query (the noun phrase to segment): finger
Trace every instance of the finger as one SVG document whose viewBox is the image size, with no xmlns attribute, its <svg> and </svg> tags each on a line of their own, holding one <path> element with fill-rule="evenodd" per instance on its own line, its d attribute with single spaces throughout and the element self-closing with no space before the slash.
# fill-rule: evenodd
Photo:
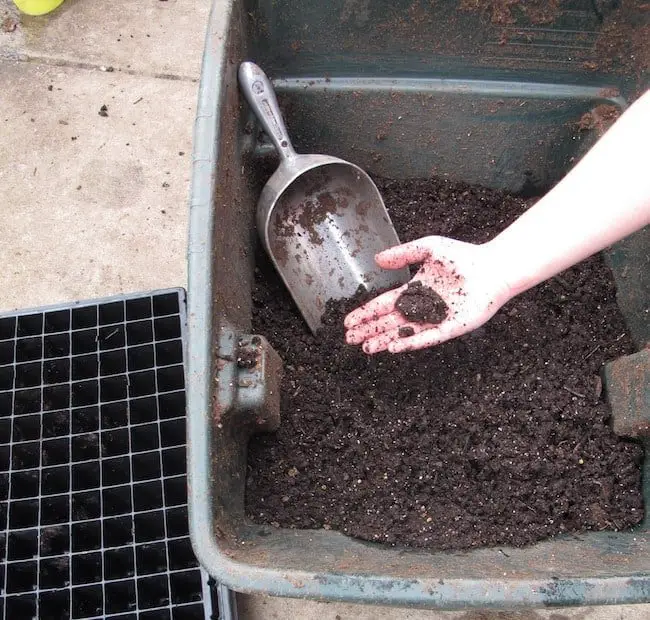
<svg viewBox="0 0 650 620">
<path fill-rule="evenodd" d="M 350 329 L 358 325 L 381 317 L 393 311 L 396 302 L 401 293 L 406 287 L 405 285 L 396 289 L 384 293 L 357 309 L 349 313 L 344 320 L 344 325 L 346 329 Z"/>
<path fill-rule="evenodd" d="M 406 320 L 400 312 L 394 311 L 379 318 L 379 319 L 360 324 L 349 330 L 346 334 L 346 342 L 349 344 L 359 344 L 370 338 L 380 335 L 390 330 L 396 329 L 405 324 Z"/>
<path fill-rule="evenodd" d="M 430 328 L 410 337 L 397 340 L 390 343 L 387 347 L 391 353 L 398 353 L 417 350 L 437 345 L 463 334 L 468 331 L 454 321 L 448 321 L 435 328 Z"/>
<path fill-rule="evenodd" d="M 375 260 L 378 266 L 385 269 L 399 269 L 411 264 L 421 263 L 430 256 L 430 250 L 422 243 L 422 239 L 414 241 L 390 248 L 377 254 Z"/>
<path fill-rule="evenodd" d="M 388 335 L 384 335 L 365 342 L 362 347 L 365 354 L 371 355 L 387 350 L 389 343 L 392 341 Z"/>
<path fill-rule="evenodd" d="M 366 340 L 363 345 L 363 350 L 368 354 L 374 354 L 388 349 L 391 343 L 403 339 L 403 336 L 400 335 L 400 328 L 406 326 L 404 325 L 387 331 L 379 335 Z M 407 324 L 405 325 L 412 328 L 415 333 L 426 328 L 414 324 Z"/>
</svg>

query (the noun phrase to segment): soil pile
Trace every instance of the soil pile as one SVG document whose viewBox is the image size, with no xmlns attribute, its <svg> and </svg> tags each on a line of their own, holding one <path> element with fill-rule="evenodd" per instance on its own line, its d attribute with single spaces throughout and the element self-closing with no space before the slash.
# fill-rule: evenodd
<svg viewBox="0 0 650 620">
<path fill-rule="evenodd" d="M 611 273 L 596 256 L 513 300 L 479 330 L 431 349 L 406 354 L 366 356 L 359 347 L 345 345 L 342 318 L 370 296 L 328 304 L 324 328 L 317 338 L 311 335 L 273 269 L 260 257 L 254 294 L 254 331 L 266 335 L 284 360 L 281 425 L 277 433 L 254 436 L 250 443 L 246 503 L 251 519 L 283 527 L 335 529 L 371 541 L 444 549 L 499 545 L 524 545 L 561 532 L 629 528 L 643 517 L 640 464 L 644 455 L 639 445 L 618 438 L 610 429 L 599 376 L 603 362 L 633 351 L 616 299 Z M 432 179 L 420 181 L 377 181 L 402 242 L 434 233 L 474 242 L 486 242 L 528 207 L 523 200 L 495 191 Z"/>
</svg>

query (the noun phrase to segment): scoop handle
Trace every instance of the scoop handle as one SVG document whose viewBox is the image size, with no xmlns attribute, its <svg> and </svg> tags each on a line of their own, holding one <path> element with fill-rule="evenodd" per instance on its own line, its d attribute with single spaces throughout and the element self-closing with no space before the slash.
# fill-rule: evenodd
<svg viewBox="0 0 650 620">
<path fill-rule="evenodd" d="M 253 62 L 246 61 L 240 64 L 238 74 L 240 87 L 247 101 L 261 123 L 265 131 L 273 143 L 282 158 L 291 158 L 296 155 L 289 138 L 275 94 L 272 84 L 262 69 Z"/>
</svg>

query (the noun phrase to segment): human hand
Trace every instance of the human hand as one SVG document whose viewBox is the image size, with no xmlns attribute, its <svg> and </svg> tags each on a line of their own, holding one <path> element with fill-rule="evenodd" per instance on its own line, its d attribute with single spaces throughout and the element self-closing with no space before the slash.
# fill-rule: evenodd
<svg viewBox="0 0 650 620">
<path fill-rule="evenodd" d="M 407 285 L 387 292 L 348 314 L 344 321 L 346 332 L 346 342 L 350 344 L 363 344 L 364 353 L 372 354 L 387 350 L 392 353 L 416 350 L 436 345 L 476 329 L 490 319 L 512 295 L 490 244 L 477 245 L 437 236 L 431 236 L 391 248 L 374 257 L 380 267 L 386 269 L 399 269 L 412 264 L 421 264 L 420 268 L 412 281 L 421 281 L 423 285 L 433 289 L 443 298 L 449 308 L 447 317 L 437 325 L 409 322 L 395 307 L 395 303 Z M 400 328 L 407 327 L 413 328 L 413 335 L 405 337 L 399 335 Z"/>
</svg>

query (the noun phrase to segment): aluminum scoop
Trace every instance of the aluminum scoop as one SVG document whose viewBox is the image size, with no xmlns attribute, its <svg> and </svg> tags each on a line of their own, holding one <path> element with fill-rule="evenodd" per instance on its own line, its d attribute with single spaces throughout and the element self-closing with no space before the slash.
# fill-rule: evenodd
<svg viewBox="0 0 650 620">
<path fill-rule="evenodd" d="M 281 164 L 264 187 L 257 205 L 257 228 L 264 246 L 312 332 L 316 332 L 321 326 L 321 320 L 327 300 L 354 296 L 360 286 L 367 290 L 398 286 L 409 281 L 408 269 L 392 271 L 382 270 L 375 263 L 374 254 L 400 243 L 377 188 L 368 175 L 358 166 L 335 157 L 315 154 L 307 155 L 297 154 L 291 145 L 271 83 L 263 71 L 252 62 L 243 62 L 239 69 L 239 82 L 243 93 L 281 157 Z"/>
</svg>

